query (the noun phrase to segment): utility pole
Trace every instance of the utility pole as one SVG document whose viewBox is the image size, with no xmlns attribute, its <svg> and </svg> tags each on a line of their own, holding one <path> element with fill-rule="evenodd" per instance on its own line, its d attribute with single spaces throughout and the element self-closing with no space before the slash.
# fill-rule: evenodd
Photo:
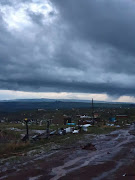
<svg viewBox="0 0 135 180">
<path fill-rule="evenodd" d="M 29 134 L 28 123 L 28 119 L 27 118 L 23 119 L 25 120 L 26 126 L 26 136 L 28 140 L 29 138 Z"/>
<path fill-rule="evenodd" d="M 49 136 L 49 132 L 50 122 L 51 121 L 47 120 L 47 139 Z"/>
<path fill-rule="evenodd" d="M 92 99 L 92 122 L 94 126 L 94 108 L 93 97 Z"/>
</svg>

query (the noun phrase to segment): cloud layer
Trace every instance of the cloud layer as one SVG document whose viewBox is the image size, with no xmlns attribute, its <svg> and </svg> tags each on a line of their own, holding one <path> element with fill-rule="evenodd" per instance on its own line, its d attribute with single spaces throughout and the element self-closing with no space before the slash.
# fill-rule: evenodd
<svg viewBox="0 0 135 180">
<path fill-rule="evenodd" d="M 40 92 L 66 92 L 89 93 L 105 93 L 111 96 L 135 95 L 134 91 L 135 87 L 134 83 L 135 79 L 135 40 L 135 22 L 134 24 L 135 15 L 134 11 L 135 7 L 135 2 L 132 0 L 93 0 L 89 1 L 79 0 L 70 0 L 66 1 L 60 0 L 54 0 L 50 1 L 44 0 L 2 0 L 0 3 L 0 89 Z"/>
</svg>

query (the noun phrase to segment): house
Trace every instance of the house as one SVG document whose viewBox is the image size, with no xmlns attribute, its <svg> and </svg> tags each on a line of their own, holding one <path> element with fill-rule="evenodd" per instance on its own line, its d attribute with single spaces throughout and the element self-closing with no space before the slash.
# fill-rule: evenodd
<svg viewBox="0 0 135 180">
<path fill-rule="evenodd" d="M 116 120 L 123 119 L 127 119 L 128 117 L 128 115 L 116 115 Z"/>
</svg>

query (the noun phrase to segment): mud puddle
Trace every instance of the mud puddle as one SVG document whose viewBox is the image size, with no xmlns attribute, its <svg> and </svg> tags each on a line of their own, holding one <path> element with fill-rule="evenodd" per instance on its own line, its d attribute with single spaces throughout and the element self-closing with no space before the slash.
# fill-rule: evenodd
<svg viewBox="0 0 135 180">
<path fill-rule="evenodd" d="M 68 156 L 70 157 L 68 161 L 66 162 L 61 166 L 53 168 L 51 174 L 55 175 L 54 176 L 51 180 L 57 180 L 79 169 L 81 170 L 81 168 L 89 166 L 93 166 L 101 164 L 104 164 L 105 162 L 114 161 L 116 161 L 112 159 L 125 147 L 123 146 L 127 145 L 127 144 L 135 141 L 135 137 L 129 134 L 129 130 L 117 130 L 117 131 L 110 133 L 110 136 L 102 135 L 98 135 L 90 142 L 94 144 L 97 150 L 93 152 L 88 150 L 88 151 L 80 149 L 81 150 L 76 151 L 70 155 Z M 126 161 L 122 160 L 118 162 L 116 162 L 116 167 L 112 169 L 107 172 L 102 172 L 100 176 L 100 180 L 101 179 L 103 179 L 109 174 L 111 174 L 118 170 L 121 166 L 125 164 L 125 162 Z M 99 179 L 99 177 L 96 177 L 92 180 L 96 180 Z M 133 129 L 132 125 L 130 129 Z"/>
</svg>

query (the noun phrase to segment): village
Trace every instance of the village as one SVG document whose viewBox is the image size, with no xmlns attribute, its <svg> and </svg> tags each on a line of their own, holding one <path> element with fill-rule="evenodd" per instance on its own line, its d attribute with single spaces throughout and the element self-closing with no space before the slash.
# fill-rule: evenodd
<svg viewBox="0 0 135 180">
<path fill-rule="evenodd" d="M 29 111 L 25 111 L 13 113 L 1 114 L 0 125 L 0 139 L 1 151 L 5 152 L 5 146 L 6 148 L 12 139 L 11 136 L 8 140 L 8 134 L 12 134 L 13 138 L 12 143 L 35 142 L 42 140 L 50 139 L 55 142 L 55 137 L 59 136 L 63 136 L 67 134 L 71 134 L 75 135 L 75 134 L 104 133 L 118 129 L 127 127 L 134 123 L 135 112 L 133 108 L 95 108 L 92 100 L 92 105 L 90 109 L 60 109 L 50 110 L 40 109 Z M 16 147 L 15 149 L 12 151 L 16 151 Z"/>
</svg>

